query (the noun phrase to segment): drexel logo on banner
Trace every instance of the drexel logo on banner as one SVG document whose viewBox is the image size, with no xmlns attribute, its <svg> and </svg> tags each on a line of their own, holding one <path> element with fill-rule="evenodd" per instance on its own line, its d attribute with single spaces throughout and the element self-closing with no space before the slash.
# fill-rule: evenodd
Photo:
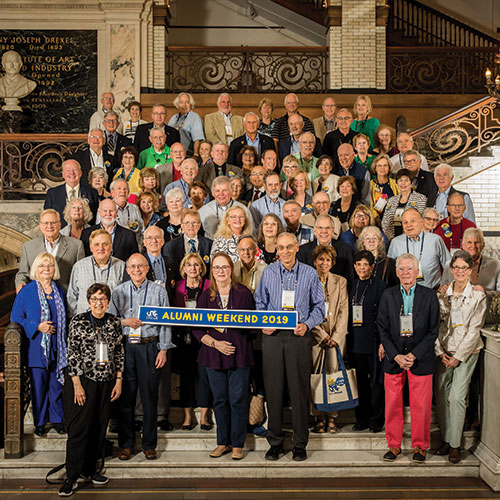
<svg viewBox="0 0 500 500">
<path fill-rule="evenodd" d="M 180 326 L 203 327 L 234 328 L 251 328 L 258 329 L 267 328 L 294 329 L 297 325 L 297 311 L 260 311 L 238 310 L 193 309 L 185 308 L 166 307 L 146 306 L 140 306 L 139 311 L 139 318 L 142 322 L 152 324 L 163 324 Z"/>
</svg>

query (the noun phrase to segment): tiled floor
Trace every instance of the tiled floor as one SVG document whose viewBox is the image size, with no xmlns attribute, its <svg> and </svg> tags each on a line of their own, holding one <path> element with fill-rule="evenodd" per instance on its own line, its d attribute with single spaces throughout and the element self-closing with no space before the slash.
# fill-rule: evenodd
<svg viewBox="0 0 500 500">
<path fill-rule="evenodd" d="M 318 499 L 331 500 L 398 499 L 419 500 L 500 498 L 500 493 L 492 492 L 486 484 L 479 479 L 453 478 L 430 478 L 423 481 L 414 479 L 367 479 L 359 478 L 296 480 L 292 479 L 254 480 L 219 480 L 215 478 L 208 480 L 114 480 L 105 488 L 95 488 L 88 486 L 76 491 L 74 497 L 84 500 L 103 499 L 132 500 L 195 500 L 301 500 Z M 56 485 L 49 486 L 40 481 L 5 480 L 0 483 L 0 500 L 54 500 L 58 498 Z"/>
</svg>

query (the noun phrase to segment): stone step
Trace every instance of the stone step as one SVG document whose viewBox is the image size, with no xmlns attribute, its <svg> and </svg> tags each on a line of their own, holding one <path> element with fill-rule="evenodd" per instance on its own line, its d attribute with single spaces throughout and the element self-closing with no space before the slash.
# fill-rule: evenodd
<svg viewBox="0 0 500 500">
<path fill-rule="evenodd" d="M 121 461 L 114 457 L 106 461 L 104 474 L 113 479 L 124 478 L 211 478 L 215 477 L 220 478 L 267 478 L 366 477 L 479 477 L 479 460 L 469 452 L 462 452 L 463 459 L 459 464 L 453 465 L 444 457 L 429 454 L 424 464 L 416 464 L 411 460 L 412 450 L 404 450 L 403 455 L 393 463 L 383 462 L 383 450 L 340 450 L 330 451 L 308 450 L 308 460 L 301 462 L 294 462 L 290 452 L 275 463 L 264 460 L 264 451 L 245 451 L 245 458 L 240 461 L 233 461 L 230 454 L 217 459 L 211 459 L 205 451 L 184 451 L 160 452 L 157 460 L 147 461 L 142 453 L 138 453 L 129 461 Z M 50 469 L 64 462 L 64 451 L 55 452 L 34 452 L 27 454 L 24 458 L 6 460 L 0 457 L 0 479 L 43 479 Z M 58 476 L 63 478 L 64 470 Z M 53 479 L 59 477 L 54 474 Z"/>
<path fill-rule="evenodd" d="M 377 433 L 372 433 L 368 431 L 355 432 L 351 431 L 352 423 L 342 427 L 337 434 L 322 434 L 310 433 L 308 449 L 317 451 L 322 450 L 384 450 L 387 446 L 384 431 Z M 188 452 L 193 451 L 209 451 L 216 446 L 216 432 L 215 428 L 210 431 L 202 431 L 197 427 L 191 431 L 176 429 L 170 432 L 159 431 L 157 450 L 162 451 Z M 66 435 L 59 435 L 53 429 L 44 436 L 36 436 L 31 432 L 25 435 L 25 452 L 40 451 L 64 451 L 66 447 Z M 269 448 L 265 437 L 248 434 L 246 441 L 245 448 L 254 451 L 265 451 Z M 466 431 L 462 443 L 463 449 L 471 449 L 478 443 L 478 433 L 474 431 Z M 431 448 L 435 449 L 440 446 L 441 441 L 438 427 L 434 423 L 431 427 Z M 403 447 L 411 449 L 411 432 L 410 425 L 406 424 L 404 430 Z M 292 448 L 291 430 L 285 430 L 286 436 L 286 445 Z M 108 439 L 112 440 L 115 446 L 118 446 L 117 434 L 108 433 Z M 141 450 L 140 433 L 136 433 L 136 449 Z"/>
</svg>

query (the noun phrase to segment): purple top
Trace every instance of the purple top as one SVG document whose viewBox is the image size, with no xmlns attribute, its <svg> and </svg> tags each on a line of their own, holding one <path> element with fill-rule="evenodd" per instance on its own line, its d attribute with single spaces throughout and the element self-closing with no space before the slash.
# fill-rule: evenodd
<svg viewBox="0 0 500 500">
<path fill-rule="evenodd" d="M 250 336 L 253 330 L 231 328 L 225 329 L 223 333 L 213 328 L 194 329 L 194 327 L 192 333 L 201 344 L 201 338 L 207 334 L 216 340 L 224 340 L 229 342 L 236 347 L 235 354 L 228 356 L 221 353 L 216 349 L 202 344 L 198 358 L 198 362 L 204 366 L 214 369 L 218 369 L 243 368 L 253 366 L 253 359 L 252 346 Z M 242 285 L 233 283 L 229 296 L 228 309 L 239 310 L 255 310 L 255 304 L 252 292 Z M 220 309 L 217 299 L 211 302 L 209 290 L 205 290 L 200 296 L 197 303 L 197 308 L 210 309 Z"/>
<path fill-rule="evenodd" d="M 182 279 L 177 282 L 175 287 L 174 306 L 177 307 L 185 307 L 186 279 Z M 210 285 L 210 280 L 202 278 L 203 286 L 203 291 L 207 290 Z"/>
</svg>

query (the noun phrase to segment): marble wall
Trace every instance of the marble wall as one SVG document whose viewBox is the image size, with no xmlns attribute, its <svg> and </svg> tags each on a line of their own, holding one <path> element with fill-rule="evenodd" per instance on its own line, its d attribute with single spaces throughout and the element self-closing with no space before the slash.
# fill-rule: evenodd
<svg viewBox="0 0 500 500">
<path fill-rule="evenodd" d="M 87 121 L 97 106 L 97 30 L 11 30 L 1 29 L 0 34 L 0 53 L 13 49 L 20 54 L 23 60 L 22 75 L 37 83 L 35 90 L 21 101 L 24 117 L 21 127 L 21 133 L 82 133 L 87 131 Z"/>
</svg>

